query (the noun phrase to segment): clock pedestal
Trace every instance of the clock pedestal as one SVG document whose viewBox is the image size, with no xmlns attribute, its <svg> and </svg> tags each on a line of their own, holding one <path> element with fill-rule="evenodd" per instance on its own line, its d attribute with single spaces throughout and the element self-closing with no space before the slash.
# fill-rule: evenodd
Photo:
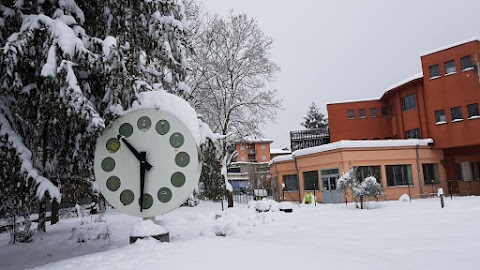
<svg viewBox="0 0 480 270">
<path fill-rule="evenodd" d="M 134 243 L 139 239 L 144 239 L 150 237 L 154 238 L 162 242 L 170 242 L 170 238 L 169 233 L 165 228 L 155 223 L 155 218 L 145 218 L 141 221 L 135 224 L 130 234 L 130 244 Z"/>
</svg>

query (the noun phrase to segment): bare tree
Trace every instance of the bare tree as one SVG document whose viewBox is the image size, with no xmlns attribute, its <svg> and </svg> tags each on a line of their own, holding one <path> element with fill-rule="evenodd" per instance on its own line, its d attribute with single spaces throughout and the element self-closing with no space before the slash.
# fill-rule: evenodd
<svg viewBox="0 0 480 270">
<path fill-rule="evenodd" d="M 236 14 L 231 12 L 226 19 L 216 15 L 198 15 L 197 19 L 202 20 L 201 24 L 196 23 L 197 31 L 193 40 L 194 55 L 191 60 L 191 76 L 189 84 L 192 90 L 191 102 L 198 112 L 202 114 L 204 119 L 214 131 L 228 136 L 241 137 L 248 135 L 261 135 L 260 126 L 268 120 L 275 120 L 276 110 L 281 108 L 281 101 L 276 98 L 276 90 L 266 90 L 267 84 L 273 80 L 279 68 L 271 59 L 270 51 L 273 40 L 260 30 L 255 19 L 250 18 L 245 14 Z"/>
</svg>

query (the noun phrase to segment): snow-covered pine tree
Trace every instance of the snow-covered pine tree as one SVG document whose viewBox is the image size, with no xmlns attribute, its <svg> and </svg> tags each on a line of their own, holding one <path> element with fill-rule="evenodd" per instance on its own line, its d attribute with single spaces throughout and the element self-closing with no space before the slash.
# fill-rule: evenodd
<svg viewBox="0 0 480 270">
<path fill-rule="evenodd" d="M 60 202 L 60 193 L 54 183 L 73 177 L 86 177 L 91 163 L 94 144 L 92 144 L 98 130 L 104 126 L 104 121 L 99 115 L 90 99 L 89 88 L 81 82 L 89 73 L 96 58 L 85 46 L 85 41 L 89 39 L 81 25 L 85 20 L 83 12 L 73 0 L 53 1 L 39 1 L 8 1 L 0 8 L 3 12 L 3 21 L 14 22 L 2 28 L 2 38 L 0 60 L 0 94 L 5 110 L 0 111 L 0 118 L 4 120 L 0 128 L 0 135 L 8 134 L 10 142 L 15 138 L 14 148 L 22 163 L 21 169 L 26 172 L 24 182 L 33 179 L 37 187 L 36 194 L 39 199 L 44 198 L 46 194 L 56 201 Z"/>
<path fill-rule="evenodd" d="M 222 200 L 225 194 L 224 183 L 221 172 L 221 166 L 220 161 L 219 152 L 214 146 L 211 141 L 202 147 L 202 159 L 203 163 L 202 170 L 200 177 L 200 187 L 201 185 L 200 195 L 205 198 L 213 201 L 217 201 Z"/>
<path fill-rule="evenodd" d="M 315 103 L 313 101 L 309 108 L 309 110 L 304 118 L 304 121 L 300 124 L 303 126 L 308 129 L 322 128 L 326 128 L 328 125 L 328 121 L 324 114 L 320 112 Z"/>
</svg>

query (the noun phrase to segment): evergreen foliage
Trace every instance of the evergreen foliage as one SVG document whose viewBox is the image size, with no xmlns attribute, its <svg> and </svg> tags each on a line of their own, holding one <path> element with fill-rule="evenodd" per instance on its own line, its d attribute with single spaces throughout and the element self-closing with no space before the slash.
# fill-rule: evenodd
<svg viewBox="0 0 480 270">
<path fill-rule="evenodd" d="M 324 114 L 320 112 L 315 103 L 313 101 L 309 108 L 309 110 L 304 118 L 304 121 L 300 124 L 303 126 L 308 129 L 323 128 L 329 127 L 328 126 L 328 121 Z"/>
<path fill-rule="evenodd" d="M 224 180 L 221 171 L 221 165 L 219 160 L 218 152 L 214 147 L 213 143 L 210 142 L 202 147 L 202 156 L 203 164 L 202 171 L 200 176 L 200 180 L 201 186 L 200 195 L 205 198 L 214 201 L 218 201 L 222 199 L 225 193 Z"/>
</svg>

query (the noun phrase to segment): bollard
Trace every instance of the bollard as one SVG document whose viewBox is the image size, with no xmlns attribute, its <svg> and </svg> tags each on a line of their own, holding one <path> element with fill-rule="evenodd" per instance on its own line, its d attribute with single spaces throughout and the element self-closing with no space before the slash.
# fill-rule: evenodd
<svg viewBox="0 0 480 270">
<path fill-rule="evenodd" d="M 441 207 L 444 208 L 444 195 L 443 190 L 444 189 L 440 188 L 438 190 L 438 196 L 440 197 Z"/>
</svg>

